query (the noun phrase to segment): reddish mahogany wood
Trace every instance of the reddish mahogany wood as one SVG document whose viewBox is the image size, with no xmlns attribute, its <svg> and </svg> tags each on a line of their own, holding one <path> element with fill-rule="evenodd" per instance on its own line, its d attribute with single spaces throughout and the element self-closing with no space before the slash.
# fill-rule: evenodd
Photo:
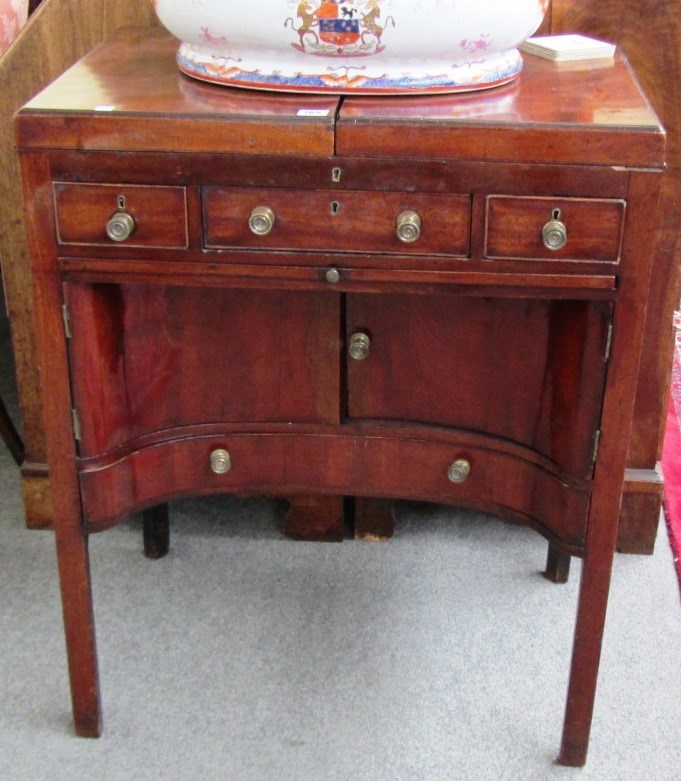
<svg viewBox="0 0 681 781">
<path fill-rule="evenodd" d="M 81 421 L 80 455 L 89 456 L 103 453 L 145 433 L 201 423 L 249 421 L 334 423 L 339 420 L 339 373 L 337 361 L 339 346 L 339 297 L 326 293 L 244 291 L 173 286 L 103 285 L 68 284 L 66 291 L 72 337 L 69 343 L 71 367 L 75 378 L 74 403 Z"/>
<path fill-rule="evenodd" d="M 566 765 L 579 766 L 585 765 L 593 710 L 613 558 L 618 532 L 618 522 L 628 447 L 628 434 L 633 416 L 645 317 L 646 298 L 654 259 L 655 243 L 648 238 L 655 233 L 659 184 L 655 172 L 632 172 L 622 263 L 626 270 L 621 281 L 620 298 L 616 308 L 612 348 L 607 377 L 602 418 L 602 438 L 594 474 L 594 488 L 589 514 L 566 710 L 559 762 Z"/>
<path fill-rule="evenodd" d="M 308 496 L 288 497 L 290 507 L 284 519 L 283 532 L 292 539 L 308 541 L 333 542 L 342 542 L 344 535 L 344 501 L 342 496 Z"/>
<path fill-rule="evenodd" d="M 615 262 L 619 259 L 625 203 L 620 201 L 492 196 L 487 199 L 487 222 L 485 256 L 492 258 L 518 258 L 596 260 Z M 548 250 L 542 239 L 542 227 L 554 218 L 564 223 L 567 229 L 568 240 L 566 246 L 558 250 Z"/>
<path fill-rule="evenodd" d="M 43 411 L 46 433 L 56 537 L 57 557 L 64 621 L 72 703 L 76 732 L 83 736 L 98 736 L 101 731 L 101 705 L 90 577 L 87 535 L 83 524 L 77 473 L 76 448 L 73 436 L 70 392 L 63 324 L 60 314 L 62 293 L 54 250 L 54 229 L 49 162 L 43 154 L 26 154 L 20 161 L 24 188 L 33 195 L 25 203 L 25 215 L 33 279 L 41 281 L 34 288 L 36 340 L 38 353 L 41 357 L 41 380 L 43 392 Z"/>
<path fill-rule="evenodd" d="M 569 474 L 582 478 L 590 477 L 593 465 L 594 436 L 599 424 L 605 365 L 604 359 L 611 305 L 603 302 L 476 299 L 404 295 L 350 295 L 347 300 L 347 340 L 353 332 L 365 332 L 371 339 L 370 355 L 364 360 L 348 360 L 348 413 L 350 418 L 422 422 L 484 432 L 528 446 L 554 461 Z"/>
<path fill-rule="evenodd" d="M 155 506 L 177 496 L 225 492 L 294 497 L 291 525 L 319 531 L 327 496 L 327 529 L 340 527 L 342 496 L 437 501 L 490 510 L 537 528 L 562 553 L 584 557 L 561 761 L 579 765 L 586 755 L 653 257 L 656 199 L 665 138 L 622 59 L 607 67 L 530 63 L 519 85 L 481 95 L 376 101 L 347 99 L 335 118 L 312 121 L 299 117 L 296 100 L 210 89 L 170 74 L 168 43 L 160 36 L 144 49 L 136 32 L 103 47 L 19 115 L 17 126 L 23 157 L 49 461 L 75 718 L 82 734 L 98 731 L 99 709 L 86 532 L 105 529 L 133 510 Z M 384 239 L 351 252 L 333 243 L 310 249 L 205 248 L 200 189 L 267 189 L 302 200 L 319 193 L 387 203 L 397 193 L 466 198 L 470 204 L 470 243 L 467 257 L 376 252 Z M 186 188 L 188 249 L 58 245 L 52 191 L 54 181 Z M 594 258 L 485 259 L 485 225 L 487 196 L 534 199 L 626 202 L 620 263 L 614 263 L 598 226 L 585 226 Z M 373 338 L 366 362 L 347 365 L 342 342 L 361 327 Z M 448 479 L 449 466 L 457 459 L 468 459 L 472 472 L 462 484 Z M 219 475 L 211 469 L 211 451 L 229 450 L 232 469 Z M 75 447 L 70 408 L 76 404 L 84 437 Z M 609 313 L 614 314 L 611 351 L 606 350 Z M 64 302 L 70 317 L 70 338 L 61 319 Z M 359 212 L 354 213 L 352 230 L 363 231 Z M 96 110 L 105 95 L 113 110 Z M 338 270 L 337 284 L 327 280 L 331 268 Z"/>
<path fill-rule="evenodd" d="M 425 427 L 407 439 L 399 428 L 392 434 L 382 426 L 365 429 L 345 425 L 340 433 L 288 433 L 277 429 L 265 433 L 257 427 L 246 434 L 235 427 L 211 434 L 166 431 L 165 438 L 152 444 L 134 443 L 82 467 L 80 480 L 84 517 L 93 529 L 110 525 L 135 509 L 194 494 L 235 493 L 240 495 L 301 496 L 309 492 L 324 494 L 384 496 L 418 499 L 486 508 L 512 519 L 521 519 L 552 540 L 579 551 L 584 532 L 589 493 L 585 482 L 571 481 L 563 474 L 550 472 L 523 451 L 508 452 L 499 440 L 451 431 L 440 441 Z M 448 480 L 447 469 L 459 457 L 471 462 L 471 476 L 459 486 Z M 232 467 L 227 474 L 215 475 L 210 468 L 210 453 L 217 448 L 229 451 Z"/>
<path fill-rule="evenodd" d="M 27 104 L 16 128 L 20 145 L 45 148 L 120 149 L 171 152 L 181 150 L 236 152 L 255 154 L 334 154 L 334 122 L 339 103 L 335 96 L 279 95 L 243 90 L 219 90 L 178 74 L 175 57 L 178 41 L 162 29 L 128 28 L 117 32 L 106 44 L 99 46 Z M 193 132 L 193 120 L 201 118 L 201 133 Z M 39 113 L 57 106 L 61 114 Z M 319 114 L 300 113 L 312 110 Z"/>
<path fill-rule="evenodd" d="M 205 227 L 205 246 L 209 248 L 247 247 L 262 249 L 303 249 L 419 255 L 444 255 L 451 257 L 468 256 L 470 231 L 470 195 L 356 192 L 348 191 L 278 190 L 203 188 L 203 200 Z M 416 212 L 420 216 L 422 224 L 421 234 L 417 241 L 407 245 L 396 236 L 396 222 L 398 215 L 406 211 Z M 249 230 L 248 220 L 252 210 L 259 206 L 268 206 L 277 217 L 272 231 L 264 236 L 256 236 Z"/>
<path fill-rule="evenodd" d="M 626 469 L 623 492 L 617 546 L 618 551 L 635 554 L 650 555 L 654 552 L 655 541 L 660 520 L 660 510 L 664 487 L 663 476 L 658 466 L 655 470 L 646 470 Z M 641 386 L 639 377 L 639 392 Z M 634 417 L 634 423 L 638 422 Z"/>
<path fill-rule="evenodd" d="M 375 100 L 361 97 L 350 97 L 343 101 L 337 132 L 337 153 L 373 156 L 425 157 L 528 162 L 547 161 L 569 163 L 660 166 L 664 158 L 664 138 L 655 115 L 631 75 L 626 61 L 619 55 L 613 63 L 597 63 L 585 68 L 582 63 L 555 63 L 526 54 L 522 77 L 513 84 L 490 91 L 457 96 L 432 96 Z"/>
<path fill-rule="evenodd" d="M 369 541 L 386 541 L 394 535 L 395 527 L 395 504 L 393 500 L 362 497 L 356 497 L 354 501 L 354 538 Z"/>
<path fill-rule="evenodd" d="M 135 222 L 134 233 L 125 242 L 125 246 L 144 247 L 186 248 L 188 244 L 186 191 L 183 187 L 138 186 L 126 184 L 78 184 L 55 182 L 54 191 L 58 241 L 62 244 L 80 244 L 90 246 L 115 244 L 106 234 L 107 222 L 115 213 L 124 211 L 130 214 Z"/>
<path fill-rule="evenodd" d="M 224 253 L 206 260 L 188 262 L 161 260 L 135 260 L 123 265 L 122 261 L 128 253 L 124 253 L 120 260 L 60 258 L 58 262 L 65 279 L 96 282 L 153 281 L 171 285 L 193 283 L 204 286 L 222 286 L 293 287 L 319 291 L 322 283 L 327 290 L 332 288 L 326 280 L 326 272 L 336 268 L 340 278 L 333 290 L 400 290 L 403 282 L 416 292 L 452 292 L 451 285 L 456 285 L 472 295 L 488 294 L 531 297 L 612 299 L 616 285 L 616 277 L 611 274 L 578 273 L 583 269 L 573 265 L 564 272 L 549 273 L 554 261 L 543 264 L 532 260 L 529 271 L 516 271 L 504 260 L 501 265 L 493 261 L 478 263 L 445 259 L 434 263 L 382 257 L 373 262 L 366 256 L 325 254 L 305 257 L 288 253 L 268 254 L 264 264 L 261 253 L 235 253 L 228 255 Z"/>
<path fill-rule="evenodd" d="M 640 81 L 668 133 L 667 169 L 662 183 L 662 199 L 656 272 L 652 277 L 645 331 L 645 339 L 627 467 L 639 470 L 639 479 L 627 486 L 622 506 L 618 550 L 635 553 L 652 553 L 660 514 L 662 495 L 661 484 L 655 473 L 662 449 L 674 343 L 673 313 L 678 306 L 681 275 L 681 213 L 677 205 L 681 199 L 681 103 L 678 98 L 678 86 L 681 75 L 681 2 L 675 0 L 552 0 L 552 32 L 578 32 L 616 42 L 630 60 Z M 645 475 L 653 476 L 649 483 Z"/>
<path fill-rule="evenodd" d="M 481 192 L 558 197 L 566 196 L 619 199 L 626 197 L 629 173 L 623 167 L 571 165 L 568 169 L 548 161 L 541 165 L 501 161 L 490 167 L 485 161 L 415 158 L 406 163 L 398 158 L 357 156 L 329 156 L 261 154 L 256 157 L 243 151 L 236 153 L 193 152 L 173 155 L 173 166 L 159 167 L 158 156 L 142 152 L 112 150 L 106 154 L 75 150 L 55 150 L 50 154 L 54 180 L 98 183 L 122 181 L 147 185 L 150 181 L 176 186 L 197 185 L 234 188 L 252 187 L 266 189 L 277 188 L 390 192 L 412 191 L 420 193 L 436 192 L 448 194 Z M 336 168 L 340 173 L 339 181 L 333 181 Z"/>
</svg>

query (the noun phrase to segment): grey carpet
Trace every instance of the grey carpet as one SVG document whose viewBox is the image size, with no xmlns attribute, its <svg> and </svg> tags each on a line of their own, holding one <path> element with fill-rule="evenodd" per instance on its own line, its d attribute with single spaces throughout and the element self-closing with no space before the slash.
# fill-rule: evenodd
<svg viewBox="0 0 681 781">
<path fill-rule="evenodd" d="M 429 505 L 400 503 L 397 536 L 388 543 L 311 544 L 286 541 L 279 531 L 284 506 L 275 502 L 216 497 L 173 504 L 171 554 L 154 563 L 141 556 L 141 526 L 137 518 L 92 538 L 91 553 L 104 708 L 105 735 L 97 741 L 73 736 L 52 534 L 24 530 L 17 470 L 3 448 L 0 460 L 0 778 L 4 781 L 192 779 L 242 781 L 439 781 L 443 779 L 669 779 L 681 777 L 681 633 L 679 591 L 663 524 L 654 557 L 617 556 L 589 760 L 583 771 L 553 765 L 559 745 L 579 573 L 577 561 L 568 585 L 556 586 L 540 577 L 546 545 L 534 532 L 486 516 Z M 13 393 L 8 375 L 1 377 L 0 392 Z"/>
</svg>

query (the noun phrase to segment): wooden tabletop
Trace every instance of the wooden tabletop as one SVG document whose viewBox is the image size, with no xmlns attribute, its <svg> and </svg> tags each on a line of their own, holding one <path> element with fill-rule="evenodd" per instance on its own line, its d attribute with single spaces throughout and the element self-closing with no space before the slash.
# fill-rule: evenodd
<svg viewBox="0 0 681 781">
<path fill-rule="evenodd" d="M 25 106 L 17 117 L 17 142 L 23 147 L 156 151 L 218 151 L 247 153 L 416 157 L 527 162 L 588 163 L 658 167 L 664 162 L 664 131 L 623 58 L 558 64 L 527 54 L 521 78 L 507 86 L 471 93 L 410 97 L 340 97 L 261 92 L 206 84 L 180 74 L 175 64 L 176 40 L 160 28 L 127 28 L 89 54 Z"/>
<path fill-rule="evenodd" d="M 413 156 L 528 162 L 588 163 L 657 166 L 663 163 L 665 142 L 664 133 L 652 108 L 642 93 L 626 60 L 619 54 L 612 60 L 596 60 L 566 63 L 555 63 L 533 55 L 524 54 L 524 67 L 518 80 L 503 87 L 464 94 L 374 99 L 353 96 L 343 102 L 337 129 L 337 152 L 343 154 Z"/>
<path fill-rule="evenodd" d="M 175 59 L 178 41 L 161 28 L 125 28 L 118 31 L 111 40 L 99 46 L 39 94 L 21 110 L 17 124 L 17 141 L 20 146 L 52 148 L 112 149 L 138 151 L 196 151 L 330 155 L 334 153 L 334 125 L 339 103 L 339 97 L 281 94 L 216 86 L 186 77 L 179 72 Z"/>
</svg>

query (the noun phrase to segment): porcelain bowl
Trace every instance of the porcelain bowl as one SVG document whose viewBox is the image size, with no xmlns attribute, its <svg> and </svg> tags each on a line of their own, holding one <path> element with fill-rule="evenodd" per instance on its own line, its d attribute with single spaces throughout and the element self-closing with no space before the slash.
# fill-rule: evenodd
<svg viewBox="0 0 681 781">
<path fill-rule="evenodd" d="M 214 83 L 260 89 L 323 93 L 396 94 L 449 92 L 490 87 L 512 81 L 521 71 L 522 60 L 516 47 L 538 28 L 550 0 L 251 0 L 242 3 L 223 0 L 151 0 L 162 24 L 182 42 L 177 55 L 179 68 L 188 75 Z"/>
</svg>

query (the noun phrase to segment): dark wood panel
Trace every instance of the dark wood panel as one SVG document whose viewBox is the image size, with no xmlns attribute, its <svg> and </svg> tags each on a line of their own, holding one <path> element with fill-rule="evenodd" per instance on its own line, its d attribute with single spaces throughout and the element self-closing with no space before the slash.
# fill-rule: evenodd
<svg viewBox="0 0 681 781">
<path fill-rule="evenodd" d="M 604 355 L 610 311 L 608 303 L 523 301 L 437 297 L 348 295 L 347 340 L 357 331 L 370 335 L 370 354 L 365 360 L 348 360 L 348 413 L 350 418 L 422 422 L 485 432 L 529 446 L 557 462 L 568 473 L 587 478 L 592 470 L 594 434 L 598 426 L 605 369 Z"/>
<path fill-rule="evenodd" d="M 402 192 L 398 193 L 319 190 L 225 189 L 208 187 L 203 189 L 203 203 L 205 226 L 205 243 L 208 248 L 245 247 L 267 249 L 304 249 L 352 252 L 401 253 L 412 255 L 429 254 L 464 256 L 468 254 L 470 229 L 470 195 Z M 397 216 L 406 211 L 418 213 L 422 223 L 421 237 L 407 245 L 396 236 Z M 270 208 L 275 217 L 274 226 L 269 234 L 256 237 L 248 228 L 249 217 L 253 209 L 263 206 Z"/>
<path fill-rule="evenodd" d="M 594 260 L 617 262 L 620 253 L 625 203 L 621 201 L 574 199 L 490 196 L 487 200 L 486 256 L 492 258 L 520 258 Z M 567 229 L 568 240 L 565 247 L 554 251 L 547 249 L 542 240 L 542 227 L 555 218 L 564 223 Z"/>
<path fill-rule="evenodd" d="M 72 336 L 69 342 L 74 401 L 82 422 L 81 455 L 96 455 L 143 434 L 182 425 L 229 421 L 335 422 L 339 415 L 339 297 L 325 293 L 242 291 L 237 290 L 97 284 L 68 284 L 66 290 Z"/>
</svg>

